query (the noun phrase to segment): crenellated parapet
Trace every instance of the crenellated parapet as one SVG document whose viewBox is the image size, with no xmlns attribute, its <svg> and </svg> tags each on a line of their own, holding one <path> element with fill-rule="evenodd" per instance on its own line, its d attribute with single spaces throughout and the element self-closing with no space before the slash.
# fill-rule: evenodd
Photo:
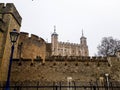
<svg viewBox="0 0 120 90">
<path fill-rule="evenodd" d="M 47 59 L 45 60 L 48 61 L 52 61 L 50 60 L 57 61 L 69 61 L 67 62 L 71 61 L 76 62 L 74 61 L 87 62 L 85 61 L 94 62 L 99 62 L 97 61 L 103 62 L 107 62 L 108 61 L 108 57 L 96 57 L 92 56 L 94 57 L 84 56 L 52 56 Z M 116 56 L 115 58 L 117 58 Z"/>
<path fill-rule="evenodd" d="M 4 14 L 2 15 L 7 14 L 11 14 L 16 20 L 21 27 L 21 23 L 22 17 L 20 16 L 13 3 L 9 3 L 5 4 L 4 3 L 0 3 L 0 14 Z M 1 17 L 2 17 L 2 16 L 1 15 Z"/>
<path fill-rule="evenodd" d="M 67 42 L 57 42 L 61 45 L 66 46 L 80 46 L 80 44 Z"/>
<path fill-rule="evenodd" d="M 35 35 L 36 34 L 31 34 L 31 37 L 30 38 L 34 40 L 39 40 L 40 39 L 39 36 Z"/>
<path fill-rule="evenodd" d="M 29 37 L 29 33 L 25 32 L 20 32 L 21 37 L 22 36 Z"/>
<path fill-rule="evenodd" d="M 38 45 L 38 46 L 46 42 L 45 41 L 45 40 L 38 36 L 34 34 L 29 35 L 29 33 L 25 32 L 20 32 L 20 42 L 25 42 L 26 41 L 32 43 L 30 44 Z"/>
<path fill-rule="evenodd" d="M 37 58 L 33 60 L 35 61 L 33 63 L 32 60 L 28 59 L 23 59 L 22 61 L 22 65 L 18 67 L 18 61 L 20 60 L 13 60 L 12 78 L 12 80 L 33 80 L 56 81 L 66 81 L 68 76 L 72 77 L 75 82 L 75 80 L 86 81 L 91 81 L 101 80 L 102 77 L 104 80 L 104 77 L 106 73 L 109 74 L 110 79 L 115 80 L 120 80 L 120 69 L 119 64 L 120 66 L 120 61 L 116 58 L 118 57 L 77 57 L 73 56 L 69 57 L 65 56 L 53 56 L 48 59 L 47 59 L 45 63 L 42 63 L 42 60 Z M 26 75 L 28 76 L 27 78 L 25 77 Z M 19 75 L 16 75 L 17 74 Z M 31 78 L 32 77 L 34 78 Z"/>
<path fill-rule="evenodd" d="M 38 57 L 42 58 L 43 62 L 44 62 L 46 54 L 46 43 L 44 39 L 38 36 L 33 34 L 29 35 L 29 33 L 25 32 L 20 32 L 19 43 L 20 48 L 18 49 L 19 50 L 17 51 L 21 53 L 18 53 L 18 57 L 24 58 L 28 58 L 33 60 L 33 59 Z"/>
<path fill-rule="evenodd" d="M 29 38 L 29 33 L 25 32 L 20 32 L 20 38 L 24 39 Z"/>
</svg>

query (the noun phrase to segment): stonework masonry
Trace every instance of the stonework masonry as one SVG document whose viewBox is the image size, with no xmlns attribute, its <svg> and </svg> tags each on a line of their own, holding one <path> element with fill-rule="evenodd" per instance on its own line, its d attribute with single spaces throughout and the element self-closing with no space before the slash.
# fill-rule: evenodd
<svg viewBox="0 0 120 90">
<path fill-rule="evenodd" d="M 53 33 L 51 37 L 51 43 L 47 43 L 45 40 L 40 37 L 33 34 L 32 33 L 30 37 L 29 38 L 29 33 L 25 32 L 21 32 L 20 35 L 20 37 L 18 43 L 19 43 L 18 46 L 20 46 L 17 51 L 18 51 L 17 54 L 17 58 L 20 58 L 27 59 L 25 58 L 29 59 L 27 58 L 34 60 L 34 59 L 39 57 L 40 58 L 43 60 L 44 63 L 46 61 L 44 60 L 52 56 L 88 56 L 89 54 L 89 52 L 86 39 L 83 35 L 81 38 L 81 44 L 77 44 L 62 42 L 58 42 L 58 36 L 56 32 Z"/>
<path fill-rule="evenodd" d="M 119 63 L 120 65 L 120 60 L 116 57 L 81 57 L 50 57 L 43 65 L 42 61 L 38 60 L 34 60 L 34 62 L 32 66 L 31 64 L 32 60 L 27 60 L 27 59 L 22 61 L 22 65 L 20 67 L 18 64 L 18 60 L 14 60 L 13 62 L 12 69 L 11 75 L 12 73 L 11 81 L 45 81 L 54 82 L 67 81 L 67 77 L 72 77 L 73 81 L 92 81 L 90 80 L 94 81 L 102 79 L 104 79 L 106 73 L 109 74 L 109 78 L 110 80 L 114 80 L 119 81 L 120 79 L 120 68 Z"/>
<path fill-rule="evenodd" d="M 21 22 L 22 19 L 15 7 L 12 3 L 8 3 L 5 5 L 4 3 L 0 3 L 0 80 L 4 81 L 5 80 L 6 80 L 8 68 L 9 61 L 10 55 L 11 45 L 9 33 L 11 31 L 14 29 L 18 30 L 18 31 L 20 30 Z M 16 46 L 15 49 L 14 57 L 16 57 L 17 53 L 16 55 L 17 50 L 16 52 Z M 17 46 L 17 43 L 16 44 Z"/>
<path fill-rule="evenodd" d="M 82 36 L 80 39 L 80 44 L 65 42 L 59 42 L 58 39 L 58 34 L 56 32 L 56 28 L 54 25 L 54 32 L 51 36 L 52 51 L 52 55 L 55 56 L 59 56 L 57 55 L 62 56 L 89 56 L 89 52 L 87 42 L 86 37 L 84 37 L 83 33 Z"/>
<path fill-rule="evenodd" d="M 114 80 L 120 80 L 120 51 L 117 55 L 117 57 L 89 57 L 89 53 L 86 36 L 85 38 L 82 32 L 82 37 L 80 38 L 80 42 L 79 44 L 75 44 L 67 42 L 59 42 L 58 39 L 58 35 L 56 32 L 56 28 L 54 28 L 54 32 L 51 36 L 51 43 L 48 43 L 42 38 L 33 34 L 29 37 L 29 33 L 25 32 L 20 32 L 19 38 L 16 44 L 15 43 L 15 48 L 14 52 L 11 75 L 11 81 L 27 81 L 25 80 L 31 81 L 35 81 L 33 80 L 40 81 L 66 81 L 67 77 L 72 77 L 73 80 L 80 81 L 86 81 L 95 80 L 100 78 L 104 78 L 105 73 L 109 74 L 111 79 Z M 14 29 L 20 31 L 21 21 L 22 19 L 15 7 L 12 3 L 5 4 L 1 3 L 3 4 L 0 4 L 0 81 L 6 81 L 7 76 L 8 72 L 8 67 L 10 56 L 11 45 L 9 33 L 11 31 Z"/>
<path fill-rule="evenodd" d="M 24 32 L 21 32 L 20 35 L 19 40 L 19 44 L 17 45 L 21 45 L 21 48 L 18 48 L 18 54 L 17 54 L 19 59 L 19 57 L 20 57 L 24 59 L 28 58 L 34 60 L 36 58 L 40 58 L 44 61 L 43 62 L 45 61 L 46 53 L 46 44 L 44 40 L 44 39 L 38 37 L 38 36 L 31 34 L 31 37 L 29 37 L 29 34 Z"/>
</svg>

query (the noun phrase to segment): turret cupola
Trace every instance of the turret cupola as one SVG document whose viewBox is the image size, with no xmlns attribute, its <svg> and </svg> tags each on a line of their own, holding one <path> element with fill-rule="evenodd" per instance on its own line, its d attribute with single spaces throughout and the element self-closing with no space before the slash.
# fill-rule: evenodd
<svg viewBox="0 0 120 90">
<path fill-rule="evenodd" d="M 86 38 L 85 36 L 84 38 L 83 28 L 82 31 L 82 37 L 80 39 L 81 45 L 87 45 Z"/>
<path fill-rule="evenodd" d="M 54 26 L 54 31 L 52 35 L 53 36 L 58 36 L 58 34 L 56 32 L 56 26 Z"/>
</svg>

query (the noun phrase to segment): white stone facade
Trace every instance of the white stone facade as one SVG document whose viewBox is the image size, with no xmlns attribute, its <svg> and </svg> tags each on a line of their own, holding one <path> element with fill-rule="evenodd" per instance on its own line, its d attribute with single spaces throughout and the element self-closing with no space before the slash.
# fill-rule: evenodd
<svg viewBox="0 0 120 90">
<path fill-rule="evenodd" d="M 52 56 L 89 56 L 89 52 L 86 39 L 83 35 L 82 33 L 82 37 L 80 39 L 80 44 L 65 42 L 59 42 L 58 39 L 58 34 L 56 33 L 56 29 L 54 26 L 54 32 L 51 36 L 52 50 Z"/>
</svg>

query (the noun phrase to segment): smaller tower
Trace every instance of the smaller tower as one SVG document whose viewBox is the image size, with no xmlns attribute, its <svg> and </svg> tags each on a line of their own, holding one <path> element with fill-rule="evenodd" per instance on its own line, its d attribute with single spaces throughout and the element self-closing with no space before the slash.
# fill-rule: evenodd
<svg viewBox="0 0 120 90">
<path fill-rule="evenodd" d="M 83 28 L 82 30 L 82 37 L 80 39 L 81 48 L 81 52 L 82 56 L 88 56 L 89 54 L 88 50 L 87 41 L 86 39 L 88 38 L 84 37 Z"/>
<path fill-rule="evenodd" d="M 52 55 L 57 55 L 58 53 L 58 34 L 56 32 L 56 26 L 54 26 L 54 31 L 52 35 L 51 36 L 52 49 Z"/>
<path fill-rule="evenodd" d="M 86 38 L 85 36 L 84 38 L 83 28 L 82 31 L 82 37 L 80 39 L 81 45 L 87 45 Z"/>
</svg>

